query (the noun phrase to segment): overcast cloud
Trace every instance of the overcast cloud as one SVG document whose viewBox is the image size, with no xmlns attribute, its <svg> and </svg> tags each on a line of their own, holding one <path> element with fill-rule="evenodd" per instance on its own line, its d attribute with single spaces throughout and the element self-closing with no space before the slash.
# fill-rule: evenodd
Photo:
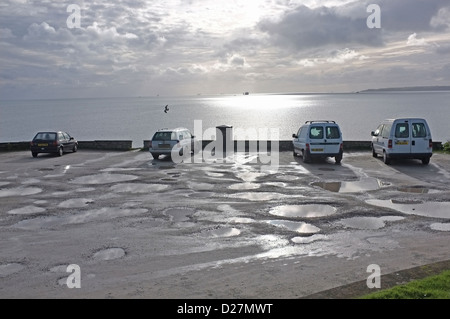
<svg viewBox="0 0 450 319">
<path fill-rule="evenodd" d="M 359 1 L 239 0 L 179 0 L 151 1 L 139 0 L 101 1 L 67 1 L 3 0 L 0 4 L 0 98 L 39 98 L 170 95 L 258 92 L 349 92 L 372 88 L 395 86 L 450 85 L 450 4 L 448 0 L 399 0 Z M 381 28 L 368 28 L 367 19 L 374 12 L 366 10 L 371 3 L 381 7 Z M 68 10 L 70 4 L 80 7 L 79 27 L 72 28 L 74 11 Z"/>
</svg>

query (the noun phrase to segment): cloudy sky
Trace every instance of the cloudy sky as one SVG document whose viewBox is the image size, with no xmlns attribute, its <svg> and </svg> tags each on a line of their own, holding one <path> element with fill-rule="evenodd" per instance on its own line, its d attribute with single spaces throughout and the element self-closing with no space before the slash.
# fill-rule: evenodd
<svg viewBox="0 0 450 319">
<path fill-rule="evenodd" d="M 450 85 L 450 0 L 184 0 L 117 0 L 111 1 L 51 0 L 1 0 L 0 5 L 0 98 L 39 98 L 218 94 L 281 92 L 350 92 L 371 88 L 425 85 Z M 371 8 L 370 4 L 376 4 L 381 11 Z"/>
</svg>

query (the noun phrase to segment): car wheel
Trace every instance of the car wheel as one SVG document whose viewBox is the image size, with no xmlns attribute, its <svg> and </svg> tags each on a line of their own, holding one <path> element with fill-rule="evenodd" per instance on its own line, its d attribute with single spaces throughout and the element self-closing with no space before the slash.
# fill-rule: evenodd
<svg viewBox="0 0 450 319">
<path fill-rule="evenodd" d="M 372 145 L 372 156 L 375 158 L 379 157 L 378 156 L 376 152 L 375 151 L 374 147 Z"/>
<path fill-rule="evenodd" d="M 76 145 L 74 145 L 73 150 L 73 152 L 77 152 L 78 146 Z"/>
<path fill-rule="evenodd" d="M 58 150 L 58 156 L 63 156 L 63 154 L 64 152 L 62 147 L 61 146 Z"/>
<path fill-rule="evenodd" d="M 38 155 L 38 153 L 34 152 L 32 152 L 32 157 L 36 158 Z"/>
<path fill-rule="evenodd" d="M 159 158 L 159 154 L 155 153 L 151 153 L 151 155 L 152 155 L 154 159 L 158 159 Z"/>
<path fill-rule="evenodd" d="M 387 165 L 389 165 L 390 164 L 390 160 L 386 152 L 384 150 L 383 155 L 383 162 Z"/>
<path fill-rule="evenodd" d="M 309 163 L 310 161 L 310 153 L 307 151 L 302 151 L 303 162 L 305 163 Z"/>
<path fill-rule="evenodd" d="M 293 152 L 293 156 L 296 157 L 297 157 L 297 154 L 294 148 Z"/>
<path fill-rule="evenodd" d="M 343 154 L 341 153 L 335 157 L 335 162 L 336 164 L 340 164 L 342 160 L 343 156 Z"/>
<path fill-rule="evenodd" d="M 427 157 L 422 159 L 422 164 L 424 165 L 428 165 L 430 161 L 430 157 Z"/>
</svg>

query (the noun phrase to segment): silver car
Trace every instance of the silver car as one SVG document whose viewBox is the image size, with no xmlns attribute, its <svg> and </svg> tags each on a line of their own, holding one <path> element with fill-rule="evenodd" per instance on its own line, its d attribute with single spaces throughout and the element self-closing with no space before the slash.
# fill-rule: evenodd
<svg viewBox="0 0 450 319">
<path fill-rule="evenodd" d="M 154 159 L 158 159 L 160 155 L 165 155 L 171 157 L 175 154 L 179 156 L 183 156 L 189 154 L 196 153 L 200 151 L 201 147 L 200 143 L 190 131 L 186 128 L 182 128 L 168 129 L 162 129 L 157 131 L 153 136 L 149 146 L 149 151 L 152 155 Z"/>
</svg>

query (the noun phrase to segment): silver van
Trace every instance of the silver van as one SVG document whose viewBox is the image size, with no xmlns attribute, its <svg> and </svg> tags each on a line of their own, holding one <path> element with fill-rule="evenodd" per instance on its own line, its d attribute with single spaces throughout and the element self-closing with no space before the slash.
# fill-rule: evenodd
<svg viewBox="0 0 450 319">
<path fill-rule="evenodd" d="M 371 144 L 373 157 L 382 156 L 385 164 L 389 164 L 392 159 L 404 158 L 411 159 L 420 159 L 424 165 L 429 164 L 432 153 L 433 145 L 431 131 L 426 120 L 422 118 L 399 118 L 395 119 L 387 119 L 381 122 L 375 131 L 371 131 L 372 140 Z"/>
<path fill-rule="evenodd" d="M 334 121 L 306 121 L 299 129 L 297 133 L 292 135 L 293 139 L 293 155 L 296 156 L 300 153 L 303 158 L 303 162 L 309 162 L 315 158 L 321 158 L 334 157 L 337 164 L 339 164 L 343 157 L 343 143 L 342 134 L 339 125 Z"/>
</svg>

